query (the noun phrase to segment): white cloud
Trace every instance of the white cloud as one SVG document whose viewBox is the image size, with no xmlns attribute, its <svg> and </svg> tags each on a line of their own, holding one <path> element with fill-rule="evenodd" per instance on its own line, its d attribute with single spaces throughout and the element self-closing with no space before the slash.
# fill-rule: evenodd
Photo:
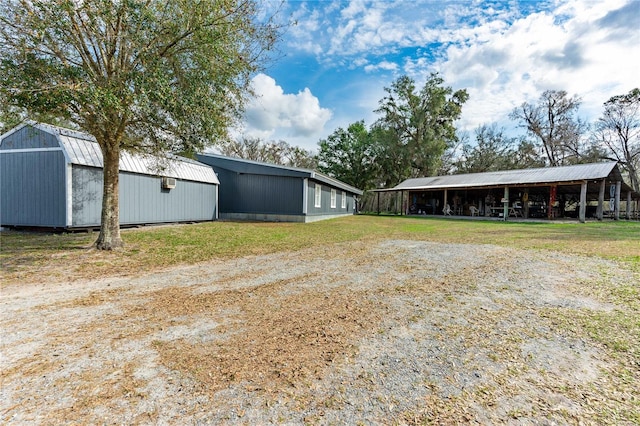
<svg viewBox="0 0 640 426">
<path fill-rule="evenodd" d="M 369 121 L 385 86 L 389 86 L 398 73 L 406 73 L 421 84 L 432 71 L 439 71 L 447 84 L 456 90 L 466 88 L 471 96 L 464 106 L 460 126 L 462 130 L 472 130 L 480 124 L 496 122 L 513 126 L 508 117 L 512 109 L 523 102 L 535 102 L 543 91 L 549 89 L 563 90 L 582 97 L 581 116 L 591 122 L 602 112 L 602 105 L 610 96 L 626 93 L 637 85 L 640 72 L 640 31 L 637 26 L 640 9 L 640 0 L 551 0 L 543 2 L 435 2 L 431 0 L 410 2 L 350 1 L 337 0 L 332 2 L 290 2 L 300 23 L 287 40 L 292 58 L 300 51 L 315 54 L 319 71 L 312 76 L 314 91 L 322 90 L 323 104 L 330 105 L 335 117 L 326 108 L 321 108 L 318 100 L 307 88 L 296 94 L 284 94 L 281 88 L 264 76 L 260 82 L 264 87 L 263 97 L 252 105 L 249 112 L 253 131 L 261 131 L 269 137 L 285 131 L 298 135 L 318 135 L 323 138 L 335 128 L 363 118 Z M 285 73 L 277 78 L 284 81 Z"/>
<path fill-rule="evenodd" d="M 313 38 L 317 31 L 321 29 L 322 24 L 319 10 L 309 11 L 304 3 L 302 6 L 292 14 L 291 18 L 296 24 L 289 29 L 289 44 L 292 48 L 317 55 L 322 54 L 322 46 Z"/>
<path fill-rule="evenodd" d="M 365 73 L 366 72 L 372 72 L 380 70 L 393 71 L 395 71 L 399 69 L 399 65 L 397 63 L 393 62 L 385 61 L 381 62 L 375 65 L 371 64 L 364 66 Z"/>
<path fill-rule="evenodd" d="M 624 1 L 590 2 L 572 1 L 563 3 L 554 11 L 536 13 L 517 19 L 508 25 L 503 21 L 487 21 L 477 26 L 456 33 L 464 38 L 448 46 L 446 53 L 436 63 L 420 58 L 408 61 L 403 68 L 415 77 L 422 76 L 428 71 L 440 71 L 447 85 L 457 88 L 467 88 L 471 97 L 463 108 L 462 129 L 470 130 L 483 123 L 507 121 L 509 112 L 516 106 L 524 102 L 535 102 L 544 90 L 566 90 L 569 95 L 577 95 L 583 98 L 582 114 L 591 122 L 600 114 L 602 103 L 611 96 L 627 92 L 637 85 L 640 68 L 640 31 L 630 29 L 626 32 L 627 38 L 636 39 L 634 44 L 622 43 L 610 35 L 615 31 L 597 23 L 608 15 L 613 20 L 622 18 L 615 14 L 606 14 L 624 5 Z"/>
<path fill-rule="evenodd" d="M 317 136 L 324 130 L 324 126 L 333 114 L 329 109 L 320 107 L 319 99 L 307 88 L 295 94 L 286 94 L 281 87 L 277 85 L 274 79 L 264 74 L 259 74 L 253 78 L 252 83 L 256 96 L 246 110 L 244 134 L 265 139 L 275 139 L 296 140 Z"/>
</svg>

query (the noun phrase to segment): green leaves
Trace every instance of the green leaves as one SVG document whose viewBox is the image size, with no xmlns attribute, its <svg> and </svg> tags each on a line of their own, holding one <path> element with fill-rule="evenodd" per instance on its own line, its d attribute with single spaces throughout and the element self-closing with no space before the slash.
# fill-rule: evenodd
<svg viewBox="0 0 640 426">
<path fill-rule="evenodd" d="M 345 129 L 339 128 L 326 139 L 319 142 L 319 151 L 318 158 L 320 171 L 360 189 L 370 189 L 375 187 L 379 170 L 376 163 L 376 147 L 372 136 L 366 128 L 363 120 L 351 124 Z"/>
<path fill-rule="evenodd" d="M 226 136 L 227 128 L 239 117 L 249 90 L 249 76 L 261 67 L 278 39 L 280 27 L 269 18 L 260 18 L 260 4 L 254 1 L 224 0 L 148 2 L 105 0 L 32 2 L 25 0 L 0 0 L 0 17 L 2 42 L 1 89 L 9 103 L 30 113 L 51 113 L 67 117 L 80 128 L 95 135 L 102 144 L 100 135 L 115 132 L 112 138 L 124 147 L 134 147 L 159 153 L 170 147 L 199 149 Z"/>
<path fill-rule="evenodd" d="M 380 108 L 375 111 L 382 114 L 376 125 L 385 135 L 386 145 L 393 144 L 397 151 L 403 151 L 404 156 L 395 158 L 402 161 L 396 163 L 397 170 L 391 174 L 397 175 L 388 184 L 395 184 L 406 177 L 428 176 L 436 174 L 443 152 L 457 140 L 454 122 L 460 117 L 462 106 L 468 98 L 467 90 L 459 90 L 454 93 L 450 87 L 443 86 L 444 80 L 437 74 L 432 74 L 418 92 L 414 81 L 408 76 L 399 77 L 389 88 L 385 88 L 387 95 L 379 102 Z"/>
</svg>

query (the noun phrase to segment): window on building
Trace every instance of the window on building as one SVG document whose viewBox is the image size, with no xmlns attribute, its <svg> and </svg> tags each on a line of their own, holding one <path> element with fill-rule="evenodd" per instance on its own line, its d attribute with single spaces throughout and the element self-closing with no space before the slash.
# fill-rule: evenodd
<svg viewBox="0 0 640 426">
<path fill-rule="evenodd" d="M 346 207 L 346 203 L 347 199 L 346 192 L 344 191 L 342 191 L 341 206 L 341 208 L 345 209 Z"/>
<path fill-rule="evenodd" d="M 315 207 L 320 209 L 321 205 L 322 193 L 321 189 L 321 185 L 317 184 L 315 184 Z"/>
<path fill-rule="evenodd" d="M 331 208 L 336 208 L 337 200 L 337 194 L 335 189 L 331 189 Z"/>
</svg>

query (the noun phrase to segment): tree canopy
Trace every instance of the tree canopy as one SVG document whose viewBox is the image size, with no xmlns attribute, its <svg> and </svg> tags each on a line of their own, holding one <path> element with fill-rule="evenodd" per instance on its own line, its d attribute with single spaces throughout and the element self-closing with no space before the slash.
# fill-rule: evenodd
<svg viewBox="0 0 640 426">
<path fill-rule="evenodd" d="M 370 189 L 375 187 L 375 179 L 378 174 L 378 169 L 375 156 L 375 148 L 372 138 L 363 121 L 359 121 L 349 125 L 347 129 L 339 128 L 326 139 L 320 140 L 318 157 L 319 165 L 319 170 L 333 177 L 360 189 Z"/>
<path fill-rule="evenodd" d="M 397 156 L 385 166 L 398 169 L 390 175 L 409 177 L 430 176 L 436 172 L 442 155 L 457 139 L 454 123 L 460 116 L 463 105 L 469 97 L 466 90 L 453 91 L 451 87 L 443 86 L 444 80 L 437 74 L 431 74 L 422 88 L 418 90 L 414 80 L 407 76 L 403 76 L 394 81 L 390 87 L 385 88 L 386 95 L 379 103 L 379 108 L 375 111 L 383 116 L 376 123 L 377 131 L 389 152 L 402 151 L 404 155 Z M 394 185 L 399 182 L 387 182 Z"/>
<path fill-rule="evenodd" d="M 291 145 L 285 141 L 274 141 L 266 142 L 259 138 L 249 137 L 245 136 L 227 141 L 220 145 L 219 149 L 222 154 L 227 156 L 268 163 L 287 166 L 311 169 L 315 169 L 317 165 L 317 158 L 312 152 L 296 146 Z"/>
<path fill-rule="evenodd" d="M 98 248 L 111 249 L 121 246 L 118 210 L 118 164 L 121 149 L 150 153 L 193 152 L 227 137 L 228 128 L 241 114 L 249 89 L 250 76 L 262 66 L 268 52 L 278 40 L 280 27 L 273 19 L 263 19 L 258 0 L 170 0 L 166 1 L 72 0 L 31 1 L 27 0 L 0 0 L 0 99 L 5 100 L 4 111 L 13 117 L 45 115 L 60 118 L 93 135 L 101 147 L 104 163 L 104 187 L 101 233 L 96 243 Z"/>
<path fill-rule="evenodd" d="M 604 144 L 607 150 L 628 174 L 631 184 L 635 191 L 640 192 L 640 89 L 635 88 L 627 94 L 614 96 L 604 103 L 604 112 L 596 124 L 596 132 L 597 140 Z"/>
<path fill-rule="evenodd" d="M 545 166 L 532 143 L 523 138 L 505 136 L 505 130 L 494 125 L 485 125 L 478 126 L 475 132 L 475 143 L 467 142 L 462 143 L 462 152 L 455 164 L 456 172 L 461 173 L 471 173 L 518 169 Z"/>
<path fill-rule="evenodd" d="M 577 112 L 582 101 L 578 96 L 568 97 L 567 91 L 547 90 L 541 95 L 537 104 L 532 104 L 525 102 L 519 107 L 514 109 L 510 116 L 513 120 L 518 120 L 529 133 L 539 139 L 549 165 L 558 166 L 573 164 L 581 162 L 581 154 L 583 150 L 581 137 L 587 131 L 587 125 L 577 117 Z"/>
</svg>

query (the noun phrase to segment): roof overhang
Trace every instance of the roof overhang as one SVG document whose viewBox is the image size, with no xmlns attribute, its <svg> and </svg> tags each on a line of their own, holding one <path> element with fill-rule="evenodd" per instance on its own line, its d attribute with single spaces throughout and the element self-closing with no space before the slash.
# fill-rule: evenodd
<svg viewBox="0 0 640 426">
<path fill-rule="evenodd" d="M 606 162 L 568 166 L 480 173 L 440 176 L 408 179 L 393 188 L 376 189 L 372 192 L 428 191 L 488 189 L 510 187 L 545 187 L 555 185 L 563 186 L 580 185 L 585 182 L 599 183 L 604 180 L 610 183 L 621 182 L 622 190 L 637 195 L 630 186 L 625 183 L 616 162 Z"/>
<path fill-rule="evenodd" d="M 318 172 L 314 170 L 273 164 L 250 160 L 208 153 L 201 153 L 196 155 L 199 160 L 214 167 L 229 170 L 236 173 L 243 174 L 243 173 L 270 176 L 274 176 L 291 177 L 314 180 L 345 191 L 358 195 L 362 195 L 363 191 L 338 180 Z"/>
</svg>

